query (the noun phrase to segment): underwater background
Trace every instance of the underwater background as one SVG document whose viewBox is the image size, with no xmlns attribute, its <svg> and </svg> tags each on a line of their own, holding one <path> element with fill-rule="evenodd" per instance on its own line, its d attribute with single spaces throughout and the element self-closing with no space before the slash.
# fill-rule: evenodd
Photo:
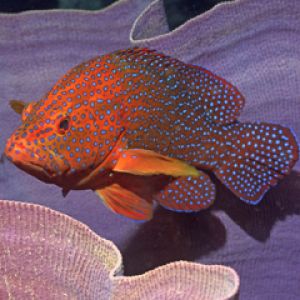
<svg viewBox="0 0 300 300">
<path fill-rule="evenodd" d="M 11 0 L 13 1 L 5 0 L 0 1 L 0 12 L 18 12 L 30 10 L 59 9 L 72 9 L 95 10 L 101 9 L 117 1 L 115 0 L 45 0 Z M 231 0 L 204 0 L 200 1 L 194 0 L 164 0 L 164 5 L 166 10 L 167 18 L 170 29 L 174 29 L 187 20 L 210 9 L 219 2 L 233 1 Z"/>
<path fill-rule="evenodd" d="M 212 209 L 192 215 L 174 213 L 158 207 L 152 220 L 141 225 L 119 217 L 109 212 L 91 191 L 73 191 L 64 199 L 59 189 L 40 182 L 6 163 L 0 167 L 0 199 L 14 199 L 42 204 L 65 213 L 85 223 L 101 236 L 111 240 L 119 247 L 124 259 L 125 275 L 139 274 L 168 262 L 182 259 L 210 264 L 224 264 L 233 267 L 241 277 L 240 299 L 299 299 L 300 243 L 299 235 L 300 221 L 300 184 L 299 167 L 267 194 L 264 200 L 257 206 L 247 206 L 222 186 L 218 186 L 218 198 Z M 178 46 L 183 35 L 170 37 L 175 40 L 176 48 L 166 35 L 156 43 L 150 37 L 168 32 L 191 18 L 211 9 L 218 1 L 170 1 L 164 1 L 169 29 L 155 29 L 147 35 L 146 29 L 137 30 L 134 43 L 158 48 L 192 63 L 201 64 L 235 83 L 246 95 L 246 111 L 242 118 L 249 120 L 265 120 L 284 124 L 294 129 L 299 140 L 299 69 L 300 65 L 298 19 L 300 10 L 299 2 L 293 1 L 287 5 L 279 1 L 269 1 L 265 6 L 256 1 L 241 1 L 240 15 L 246 16 L 249 11 L 256 11 L 245 21 L 238 21 L 238 14 L 231 13 L 224 6 L 223 15 L 229 14 L 233 19 L 221 18 L 216 9 L 216 24 L 210 15 L 204 15 L 196 30 L 190 23 L 185 32 L 199 32 L 198 42 L 200 50 L 192 43 L 185 47 Z M 41 26 L 44 32 L 40 32 L 33 16 L 24 14 L 18 21 L 4 17 L 0 20 L 1 30 L 1 87 L 3 92 L 1 102 L 1 153 L 6 139 L 19 122 L 18 117 L 8 108 L 8 100 L 18 97 L 28 101 L 40 96 L 70 67 L 90 57 L 107 52 L 112 48 L 130 46 L 123 32 L 104 35 L 98 44 L 94 41 L 102 34 L 96 30 L 101 23 L 97 24 L 96 15 L 92 17 L 95 24 L 82 25 L 85 21 L 84 15 L 76 15 L 76 19 L 69 15 L 54 17 L 43 15 L 46 26 Z M 96 10 L 112 3 L 112 1 L 0 1 L 0 11 L 10 13 L 35 9 L 70 8 Z M 130 15 L 124 22 L 135 19 L 145 7 L 147 1 L 138 1 L 122 11 Z M 67 28 L 69 23 L 79 32 L 84 29 L 89 31 L 88 37 L 84 34 L 75 37 L 74 30 L 61 28 L 61 33 L 54 33 L 45 27 L 61 22 Z M 115 33 L 122 25 L 122 20 L 116 25 L 111 21 Z M 60 43 L 69 36 L 72 42 Z M 78 46 L 82 38 L 87 44 Z M 232 41 L 227 48 L 226 39 Z M 138 10 L 131 14 L 127 9 Z M 140 43 L 139 38 L 149 39 Z M 215 23 L 220 31 L 213 29 Z M 280 20 L 281 10 L 284 16 Z M 10 32 L 15 28 L 14 35 Z"/>
</svg>

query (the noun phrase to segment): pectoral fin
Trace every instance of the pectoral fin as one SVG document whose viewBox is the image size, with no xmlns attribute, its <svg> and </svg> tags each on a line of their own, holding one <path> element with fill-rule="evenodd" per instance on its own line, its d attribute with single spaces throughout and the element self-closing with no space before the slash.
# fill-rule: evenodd
<svg viewBox="0 0 300 300">
<path fill-rule="evenodd" d="M 198 170 L 182 161 L 166 156 L 160 154 L 153 151 L 140 149 L 130 149 L 126 150 L 123 150 L 113 170 L 117 172 L 129 173 L 136 175 L 157 175 L 161 174 L 175 177 L 186 176 L 198 176 L 199 174 Z"/>
<path fill-rule="evenodd" d="M 134 193 L 124 188 L 117 184 L 113 184 L 100 190 L 95 191 L 97 195 L 101 198 L 106 206 L 114 212 L 118 214 L 122 215 L 135 220 L 141 220 L 145 221 L 151 219 L 153 213 L 152 204 L 143 199 Z"/>
<path fill-rule="evenodd" d="M 32 111 L 34 104 L 36 104 L 36 102 L 29 102 L 27 103 L 23 101 L 19 100 L 10 100 L 9 105 L 10 103 L 11 108 L 17 113 L 21 115 L 22 121 L 23 121 L 27 118 L 28 114 Z"/>
<path fill-rule="evenodd" d="M 23 101 L 19 100 L 10 100 L 9 105 L 10 103 L 11 108 L 17 113 L 21 115 L 22 115 L 22 113 L 24 109 L 28 104 Z"/>
<path fill-rule="evenodd" d="M 70 191 L 70 189 L 63 188 L 62 191 L 63 198 L 64 197 L 66 197 Z"/>
</svg>

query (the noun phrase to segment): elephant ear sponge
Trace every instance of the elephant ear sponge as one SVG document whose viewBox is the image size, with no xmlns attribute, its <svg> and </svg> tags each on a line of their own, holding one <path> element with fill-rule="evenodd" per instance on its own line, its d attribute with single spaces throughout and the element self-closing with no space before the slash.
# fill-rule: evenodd
<svg viewBox="0 0 300 300">
<path fill-rule="evenodd" d="M 238 293 L 239 283 L 239 277 L 233 269 L 223 266 L 206 266 L 195 263 L 180 261 L 157 268 L 142 275 L 127 277 L 119 276 L 122 268 L 122 259 L 119 251 L 113 243 L 98 236 L 85 225 L 65 215 L 42 206 L 5 200 L 0 200 L 0 299 L 26 299 L 30 298 L 43 299 L 159 299 L 231 299 Z"/>
</svg>

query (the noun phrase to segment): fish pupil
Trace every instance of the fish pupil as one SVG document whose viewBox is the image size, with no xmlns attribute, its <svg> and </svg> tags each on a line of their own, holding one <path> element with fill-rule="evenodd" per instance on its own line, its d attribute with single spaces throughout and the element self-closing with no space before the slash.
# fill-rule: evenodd
<svg viewBox="0 0 300 300">
<path fill-rule="evenodd" d="M 66 118 L 62 120 L 61 120 L 59 124 L 59 130 L 62 134 L 63 133 L 69 129 L 69 120 L 70 119 Z"/>
<path fill-rule="evenodd" d="M 67 130 L 69 127 L 69 122 L 66 118 L 65 120 L 61 121 L 59 127 L 60 129 Z"/>
</svg>

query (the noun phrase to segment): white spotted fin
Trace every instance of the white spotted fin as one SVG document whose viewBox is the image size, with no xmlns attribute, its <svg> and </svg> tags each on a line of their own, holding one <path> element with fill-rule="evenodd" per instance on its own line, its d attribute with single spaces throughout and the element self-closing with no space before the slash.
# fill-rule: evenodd
<svg viewBox="0 0 300 300">
<path fill-rule="evenodd" d="M 156 195 L 154 199 L 161 205 L 168 209 L 181 212 L 194 212 L 205 209 L 212 205 L 214 202 L 216 194 L 215 186 L 210 179 L 208 175 L 203 172 L 199 171 L 199 176 L 195 178 L 196 177 L 181 177 L 177 178 L 169 184 L 161 191 Z"/>
<path fill-rule="evenodd" d="M 226 139 L 226 147 L 224 146 L 223 153 L 220 157 L 218 164 L 214 169 L 216 176 L 236 195 L 242 200 L 251 204 L 258 204 L 270 187 L 276 185 L 279 179 L 288 174 L 298 159 L 299 153 L 299 149 L 295 138 L 290 129 L 279 125 L 264 123 L 238 123 L 233 125 L 230 129 L 224 132 L 224 136 Z"/>
</svg>

